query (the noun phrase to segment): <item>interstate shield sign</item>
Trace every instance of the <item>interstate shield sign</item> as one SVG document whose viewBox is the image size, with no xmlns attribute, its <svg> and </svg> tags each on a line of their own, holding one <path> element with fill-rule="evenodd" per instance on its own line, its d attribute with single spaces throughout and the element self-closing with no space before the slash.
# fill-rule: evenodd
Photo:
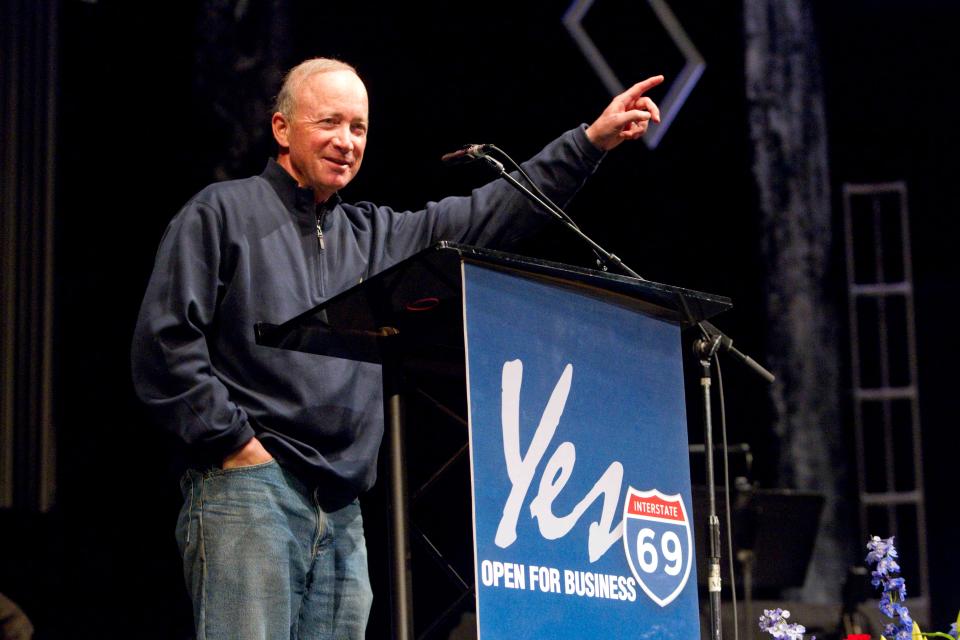
<svg viewBox="0 0 960 640">
<path fill-rule="evenodd" d="M 661 607 L 665 607 L 675 599 L 687 583 L 694 557 L 690 523 L 681 494 L 666 495 L 656 490 L 642 491 L 629 487 L 625 498 L 623 512 L 624 534 L 623 539 L 626 556 L 632 572 L 642 590 Z"/>
</svg>

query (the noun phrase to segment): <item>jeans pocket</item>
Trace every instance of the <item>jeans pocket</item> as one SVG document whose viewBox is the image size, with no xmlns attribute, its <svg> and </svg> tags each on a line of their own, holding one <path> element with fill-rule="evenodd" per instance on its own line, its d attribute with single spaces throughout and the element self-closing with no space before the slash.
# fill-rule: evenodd
<svg viewBox="0 0 960 640">
<path fill-rule="evenodd" d="M 206 474 L 206 478 L 212 478 L 240 474 L 256 474 L 263 471 L 267 471 L 279 466 L 278 461 L 274 458 L 268 461 L 256 464 L 229 468 L 225 469 L 221 467 L 214 467 L 208 470 Z"/>
<path fill-rule="evenodd" d="M 196 470 L 188 469 L 180 479 L 180 486 L 183 502 L 178 516 L 175 533 L 176 539 L 182 555 L 186 548 L 191 543 L 194 516 L 199 496 L 198 497 L 200 479 L 200 475 Z"/>
</svg>

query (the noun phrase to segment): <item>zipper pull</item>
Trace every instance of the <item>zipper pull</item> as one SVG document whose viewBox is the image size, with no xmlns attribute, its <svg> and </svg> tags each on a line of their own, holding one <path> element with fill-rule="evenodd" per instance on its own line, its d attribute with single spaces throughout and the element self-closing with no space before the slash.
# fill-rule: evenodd
<svg viewBox="0 0 960 640">
<path fill-rule="evenodd" d="M 319 248 L 322 252 L 325 248 L 324 239 L 321 222 L 321 220 L 318 216 L 317 221 L 317 225 L 316 225 Z"/>
</svg>

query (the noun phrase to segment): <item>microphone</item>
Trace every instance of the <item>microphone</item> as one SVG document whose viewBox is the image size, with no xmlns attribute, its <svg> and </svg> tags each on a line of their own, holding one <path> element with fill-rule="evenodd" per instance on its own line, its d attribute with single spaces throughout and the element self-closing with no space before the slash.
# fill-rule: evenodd
<svg viewBox="0 0 960 640">
<path fill-rule="evenodd" d="M 701 321 L 700 324 L 710 337 L 707 345 L 701 345 L 696 348 L 699 356 L 704 358 L 707 354 L 703 351 L 702 347 L 707 346 L 708 350 L 715 348 L 718 350 L 726 351 L 730 353 L 752 369 L 759 375 L 770 383 L 775 381 L 774 375 L 767 370 L 753 359 L 743 353 L 733 346 L 733 341 L 716 327 L 707 321 Z"/>
<path fill-rule="evenodd" d="M 441 162 L 452 164 L 458 164 L 470 162 L 485 157 L 491 149 L 492 145 L 486 144 L 473 144 L 465 146 L 458 150 L 445 154 L 441 158 Z"/>
</svg>

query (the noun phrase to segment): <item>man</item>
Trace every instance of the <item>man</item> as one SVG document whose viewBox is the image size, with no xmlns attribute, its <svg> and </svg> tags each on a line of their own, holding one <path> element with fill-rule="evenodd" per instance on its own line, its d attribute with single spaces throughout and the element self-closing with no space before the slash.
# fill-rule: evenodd
<svg viewBox="0 0 960 640">
<path fill-rule="evenodd" d="M 161 423 L 182 439 L 191 467 L 181 480 L 185 499 L 176 531 L 193 604 L 197 638 L 363 638 L 371 600 L 358 495 L 372 486 L 383 428 L 380 371 L 378 366 L 256 346 L 253 334 L 254 322 L 282 323 L 441 239 L 484 245 L 503 244 L 544 217 L 501 179 L 485 186 L 468 197 L 443 199 L 415 212 L 398 212 L 366 202 L 347 204 L 338 195 L 361 168 L 369 126 L 367 89 L 351 65 L 319 57 L 291 69 L 279 94 L 271 125 L 279 153 L 260 176 L 211 185 L 195 196 L 171 222 L 163 238 L 137 323 L 133 347 L 133 371 L 136 390 Z M 593 124 L 565 133 L 524 166 L 551 199 L 565 204 L 593 171 L 607 150 L 644 134 L 650 120 L 659 121 L 657 106 L 643 93 L 663 80 L 659 75 L 638 84 L 616 98 Z"/>
</svg>

